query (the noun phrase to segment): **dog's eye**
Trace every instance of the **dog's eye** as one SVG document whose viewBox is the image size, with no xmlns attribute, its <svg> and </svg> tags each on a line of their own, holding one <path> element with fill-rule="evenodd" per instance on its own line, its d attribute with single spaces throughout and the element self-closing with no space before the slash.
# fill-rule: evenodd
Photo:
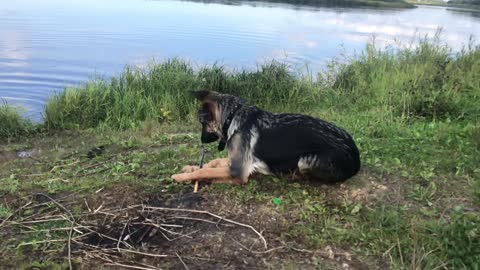
<svg viewBox="0 0 480 270">
<path fill-rule="evenodd" d="M 198 118 L 199 122 L 203 124 L 206 123 L 208 123 L 210 121 L 210 117 L 211 118 L 209 113 L 201 112 L 200 114 L 199 112 Z"/>
</svg>

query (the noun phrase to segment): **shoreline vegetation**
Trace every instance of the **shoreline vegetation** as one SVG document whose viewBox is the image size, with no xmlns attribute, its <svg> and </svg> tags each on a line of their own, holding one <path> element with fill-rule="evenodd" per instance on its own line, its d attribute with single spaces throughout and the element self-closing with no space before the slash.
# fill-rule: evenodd
<svg viewBox="0 0 480 270">
<path fill-rule="evenodd" d="M 395 9 L 400 8 L 415 8 L 415 5 L 404 0 L 266 0 L 261 2 L 253 0 L 241 0 L 235 1 L 235 0 L 228 3 L 233 5 L 238 4 L 266 4 L 270 3 L 281 4 L 290 4 L 295 6 L 318 7 L 334 7 L 355 8 L 359 8 L 363 7 L 370 8 L 391 8 Z M 218 3 L 225 4 L 225 1 L 219 0 L 185 0 L 188 1 L 200 2 L 208 4 L 213 3 Z"/>
<path fill-rule="evenodd" d="M 109 79 L 91 81 L 82 86 L 67 89 L 51 98 L 45 107 L 44 122 L 35 125 L 7 104 L 0 105 L 0 181 L 0 223 L 5 222 L 0 228 L 0 265 L 15 266 L 20 261 L 26 268 L 39 265 L 50 269 L 66 267 L 66 241 L 53 242 L 59 237 L 65 240 L 64 228 L 70 226 L 65 220 L 19 226 L 26 218 L 38 214 L 28 207 L 21 208 L 33 191 L 47 193 L 70 207 L 73 214 L 98 208 L 109 209 L 108 201 L 154 202 L 161 196 L 177 197 L 192 187 L 172 182 L 169 177 L 187 163 L 196 164 L 200 150 L 195 112 L 198 106 L 188 92 L 202 88 L 241 96 L 250 103 L 271 111 L 305 113 L 332 122 L 350 131 L 361 150 L 363 168 L 359 175 L 341 185 L 322 187 L 302 182 L 291 182 L 283 178 L 259 176 L 243 187 L 214 185 L 201 194 L 209 199 L 201 208 L 249 223 L 264 233 L 272 247 L 283 245 L 289 253 L 276 250 L 266 253 L 254 253 L 242 248 L 245 256 L 257 256 L 248 266 L 264 268 L 263 261 L 280 258 L 279 265 L 293 265 L 304 260 L 329 269 L 344 269 L 342 263 L 373 269 L 478 269 L 480 260 L 480 118 L 480 48 L 473 43 L 456 53 L 438 41 L 421 41 L 418 46 L 397 49 L 389 48 L 380 49 L 371 44 L 355 56 L 330 62 L 325 70 L 314 76 L 293 74 L 288 65 L 274 61 L 261 65 L 257 69 L 229 71 L 218 65 L 194 68 L 188 62 L 172 59 L 143 68 L 127 67 L 120 76 Z M 222 245 L 234 245 L 217 251 L 201 246 L 196 249 L 213 258 L 232 258 L 232 263 L 245 263 L 238 259 L 236 242 L 227 240 Z M 193 240 L 177 246 L 175 241 L 163 247 L 162 252 L 185 255 L 183 248 L 201 243 Z M 209 146 L 209 158 L 223 156 Z M 18 158 L 18 153 L 28 151 L 31 158 Z M 49 251 L 40 262 L 36 259 L 45 249 Z M 65 201 L 68 194 L 74 194 L 75 201 Z M 55 228 L 59 231 L 45 233 L 45 228 Z M 195 263 L 194 259 L 184 259 L 182 263 Z M 120 238 L 123 226 L 113 238 Z M 111 250 L 119 249 L 115 241 Z M 49 213 L 57 208 L 53 203 Z M 181 266 L 172 261 L 171 267 Z"/>
<path fill-rule="evenodd" d="M 402 9 L 415 8 L 419 5 L 436 6 L 440 6 L 449 8 L 456 8 L 474 11 L 480 9 L 480 1 L 476 0 L 453 0 L 446 2 L 442 0 L 342 0 L 338 1 L 334 0 L 270 0 L 261 1 L 261 2 L 253 0 L 236 0 L 232 1 L 229 1 L 228 4 L 235 5 L 243 4 L 258 5 L 279 4 L 288 4 L 297 7 L 301 6 L 308 7 L 323 7 L 354 8 L 365 8 L 388 9 Z M 222 4 L 226 4 L 226 2 L 222 0 L 182 0 L 187 1 L 199 2 L 207 4 L 212 4 L 217 3 Z"/>
<path fill-rule="evenodd" d="M 474 44 L 473 40 L 459 52 L 455 53 L 435 37 L 435 41 L 422 40 L 418 46 L 395 49 L 391 47 L 380 49 L 369 43 L 365 50 L 347 59 L 336 59 L 328 63 L 323 71 L 317 74 L 294 73 L 288 64 L 274 60 L 259 65 L 254 70 L 229 70 L 224 66 L 216 64 L 209 66 L 195 67 L 188 62 L 178 59 L 168 59 L 160 63 L 151 63 L 145 68 L 127 66 L 119 76 L 108 79 L 95 79 L 77 87 L 69 87 L 48 99 L 43 115 L 43 123 L 35 124 L 23 117 L 17 109 L 4 102 L 0 105 L 0 118 L 3 124 L 0 130 L 0 138 L 10 139 L 18 136 L 32 134 L 40 130 L 47 131 L 95 128 L 126 129 L 138 127 L 144 121 L 170 122 L 187 121 L 194 124 L 196 105 L 189 92 L 195 89 L 206 89 L 240 96 L 259 106 L 272 111 L 295 111 L 314 114 L 333 108 L 345 112 L 349 111 L 345 106 L 363 112 L 378 111 L 388 122 L 411 123 L 421 121 L 477 121 L 480 114 L 477 71 L 480 54 L 480 47 Z"/>
<path fill-rule="evenodd" d="M 452 0 L 448 1 L 438 0 L 406 0 L 407 3 L 415 5 L 421 5 L 438 6 L 456 8 L 476 10 L 480 10 L 480 1 L 476 0 L 471 1 L 459 0 Z"/>
</svg>

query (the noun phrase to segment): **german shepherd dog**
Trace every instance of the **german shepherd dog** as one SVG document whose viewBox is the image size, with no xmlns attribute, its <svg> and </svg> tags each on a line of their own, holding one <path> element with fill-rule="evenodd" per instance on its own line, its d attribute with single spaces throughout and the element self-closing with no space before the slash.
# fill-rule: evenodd
<svg viewBox="0 0 480 270">
<path fill-rule="evenodd" d="M 219 151 L 223 150 L 226 145 L 228 152 L 228 158 L 222 159 L 216 159 L 208 163 L 202 168 L 195 166 L 188 166 L 184 167 L 181 174 L 176 174 L 171 177 L 177 181 L 207 180 L 217 183 L 226 183 L 245 184 L 252 173 L 256 172 L 267 175 L 293 173 L 294 176 L 300 176 L 324 183 L 332 183 L 344 181 L 357 173 L 360 168 L 360 159 L 357 147 L 351 136 L 344 130 L 328 122 L 305 115 L 297 114 L 274 114 L 246 104 L 244 100 L 235 96 L 209 91 L 193 91 L 192 95 L 202 103 L 198 113 L 199 120 L 202 125 L 201 143 L 211 143 L 219 140 Z"/>
</svg>

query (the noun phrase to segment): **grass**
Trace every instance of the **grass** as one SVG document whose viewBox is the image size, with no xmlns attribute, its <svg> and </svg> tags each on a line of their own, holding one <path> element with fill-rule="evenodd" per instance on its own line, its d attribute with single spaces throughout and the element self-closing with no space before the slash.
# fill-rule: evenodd
<svg viewBox="0 0 480 270">
<path fill-rule="evenodd" d="M 48 131 L 6 144 L 3 151 L 9 153 L 35 148 L 42 154 L 31 159 L 11 158 L 0 164 L 0 198 L 4 193 L 5 198 L 0 206 L 0 219 L 26 203 L 22 199 L 34 190 L 58 196 L 75 193 L 84 197 L 71 207 L 85 208 L 84 200 L 109 203 L 128 200 L 135 203 L 160 196 L 174 196 L 191 190 L 191 186 L 174 183 L 168 178 L 184 165 L 197 163 L 200 150 L 195 113 L 196 106 L 189 94 L 190 89 L 203 88 L 239 95 L 251 102 L 269 110 L 303 112 L 331 121 L 347 129 L 355 138 L 361 151 L 363 166 L 361 174 L 342 185 L 324 187 L 302 182 L 291 182 L 282 177 L 258 176 L 242 187 L 216 185 L 201 193 L 211 202 L 205 206 L 209 211 L 228 213 L 263 230 L 272 245 L 283 243 L 294 248 L 324 254 L 326 248 L 332 249 L 335 257 L 307 255 L 318 268 L 343 269 L 342 263 L 372 269 L 479 269 L 480 157 L 480 79 L 480 49 L 472 45 L 457 53 L 437 42 L 423 42 L 418 46 L 401 49 L 380 49 L 370 44 L 362 53 L 346 59 L 335 59 L 316 79 L 291 73 L 288 66 L 274 61 L 250 71 L 228 71 L 220 66 L 195 68 L 186 62 L 173 60 L 153 65 L 146 69 L 129 68 L 118 78 L 90 82 L 81 88 L 70 89 L 52 98 L 47 105 L 42 130 Z M 7 238 L 0 246 L 1 258 L 14 258 L 8 248 L 24 242 L 40 241 L 48 236 L 41 233 Z M 283 258 L 282 265 L 294 265 L 304 258 L 292 249 L 290 257 L 280 253 L 274 255 Z M 65 260 L 51 255 L 47 261 L 32 260 L 30 264 L 65 265 Z M 31 252 L 39 252 L 49 246 L 38 244 L 32 249 L 23 249 L 16 258 L 28 258 Z M 86 157 L 91 148 L 105 145 L 105 153 L 93 158 Z M 210 144 L 208 159 L 223 156 Z M 351 261 L 340 256 L 345 253 L 351 254 Z M 266 267 L 260 264 L 250 268 Z"/>
<path fill-rule="evenodd" d="M 447 6 L 447 2 L 446 4 L 443 0 L 407 0 L 407 3 L 422 5 L 440 6 Z"/>
<path fill-rule="evenodd" d="M 2 102 L 0 105 L 0 138 L 11 138 L 28 135 L 34 133 L 34 127 L 33 123 L 21 115 L 19 111 L 15 108 L 6 104 L 6 102 Z"/>
<path fill-rule="evenodd" d="M 193 119 L 196 105 L 190 94 L 193 89 L 204 88 L 241 95 L 250 100 L 262 101 L 258 104 L 269 109 L 278 110 L 287 104 L 291 104 L 290 110 L 295 107 L 312 105 L 311 101 L 315 94 L 313 85 L 298 79 L 288 72 L 286 65 L 274 62 L 260 66 L 256 71 L 247 71 L 228 73 L 222 66 L 205 67 L 195 71 L 189 63 L 174 59 L 158 64 L 153 64 L 148 69 L 132 68 L 127 68 L 120 77 L 88 83 L 84 87 L 68 89 L 49 100 L 45 112 L 45 127 L 50 130 L 56 129 L 86 128 L 99 126 L 123 129 L 137 127 L 142 121 L 151 120 L 157 121 Z"/>
</svg>

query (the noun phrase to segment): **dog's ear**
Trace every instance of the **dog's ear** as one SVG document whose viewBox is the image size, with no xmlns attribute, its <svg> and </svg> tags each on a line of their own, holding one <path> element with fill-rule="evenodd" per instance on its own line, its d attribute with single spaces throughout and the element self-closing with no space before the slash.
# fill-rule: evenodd
<svg viewBox="0 0 480 270">
<path fill-rule="evenodd" d="M 203 90 L 199 90 L 197 91 L 193 91 L 191 92 L 192 96 L 193 96 L 200 101 L 204 101 L 208 98 L 212 98 L 212 97 L 216 96 L 217 93 L 213 91 Z"/>
</svg>

